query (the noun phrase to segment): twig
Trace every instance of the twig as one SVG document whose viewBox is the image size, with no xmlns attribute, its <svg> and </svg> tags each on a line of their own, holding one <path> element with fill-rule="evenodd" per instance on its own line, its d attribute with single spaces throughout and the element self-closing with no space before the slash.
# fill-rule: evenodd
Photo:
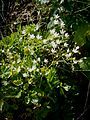
<svg viewBox="0 0 90 120">
<path fill-rule="evenodd" d="M 4 10 L 4 4 L 3 0 L 1 0 L 2 4 L 2 14 Z"/>
<path fill-rule="evenodd" d="M 85 104 L 84 109 L 85 110 L 87 106 L 89 96 L 90 90 L 90 80 L 89 80 L 87 93 Z"/>
<path fill-rule="evenodd" d="M 81 115 L 75 120 L 80 120 L 81 117 L 87 112 L 88 108 L 84 110 L 82 114 L 81 112 Z"/>
<path fill-rule="evenodd" d="M 2 15 L 0 15 L 2 18 L 3 22 L 5 22 L 4 13 L 4 4 L 3 0 L 1 0 L 2 6 L 2 10 L 1 8 Z"/>
<path fill-rule="evenodd" d="M 90 6 L 87 7 L 82 9 L 74 12 L 74 14 L 87 10 L 89 7 L 90 9 Z"/>
<path fill-rule="evenodd" d="M 90 82 L 89 80 L 88 87 L 87 94 L 85 104 L 83 113 L 81 113 L 81 115 L 76 119 L 78 120 L 86 113 L 88 109 L 87 106 L 89 96 L 90 90 Z"/>
<path fill-rule="evenodd" d="M 85 2 L 77 0 L 76 2 L 78 2 L 84 4 L 88 4 L 88 2 Z"/>
</svg>

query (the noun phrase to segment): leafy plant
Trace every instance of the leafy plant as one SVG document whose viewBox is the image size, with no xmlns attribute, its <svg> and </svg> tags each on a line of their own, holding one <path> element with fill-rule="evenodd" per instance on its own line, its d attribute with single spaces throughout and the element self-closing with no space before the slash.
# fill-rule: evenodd
<svg viewBox="0 0 90 120">
<path fill-rule="evenodd" d="M 65 69 L 65 65 L 66 67 L 73 71 L 76 64 L 77 64 L 82 61 L 76 59 L 74 54 L 80 54 L 79 50 L 79 46 L 76 45 L 76 43 L 70 46 L 68 43 L 69 39 L 69 35 L 64 31 L 56 32 L 56 29 L 52 29 L 47 32 L 46 34 L 42 34 L 41 31 L 36 29 L 38 25 L 31 24 L 33 25 L 28 25 L 24 27 L 23 28 L 19 27 L 18 32 L 14 33 L 0 41 L 0 55 L 1 59 L 0 63 L 1 69 L 0 74 L 2 86 L 1 89 L 1 94 L 2 98 L 1 103 L 1 110 L 4 111 L 3 106 L 7 105 L 9 100 L 14 100 L 17 102 L 18 100 L 22 100 L 25 105 L 33 105 L 32 110 L 33 108 L 34 115 L 35 113 L 34 111 L 37 111 L 36 118 L 37 120 L 42 119 L 47 116 L 49 112 L 54 110 L 53 105 L 55 105 L 58 101 L 56 89 L 60 89 L 58 93 L 65 97 L 66 95 L 64 91 L 69 91 L 72 87 L 72 85 L 67 85 L 69 84 L 65 82 L 60 80 L 60 77 L 64 77 L 62 75 L 62 73 L 59 78 L 58 68 Z M 42 115 L 38 117 L 39 114 L 38 109 L 41 111 Z M 3 105 L 2 103 L 3 100 Z"/>
</svg>

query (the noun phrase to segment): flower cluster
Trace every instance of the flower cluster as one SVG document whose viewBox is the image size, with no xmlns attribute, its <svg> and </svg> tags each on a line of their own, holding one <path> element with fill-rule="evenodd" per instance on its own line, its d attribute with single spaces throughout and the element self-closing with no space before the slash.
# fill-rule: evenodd
<svg viewBox="0 0 90 120">
<path fill-rule="evenodd" d="M 79 50 L 79 46 L 75 45 L 77 44 L 71 45 L 69 43 L 69 37 L 68 33 L 64 30 L 64 24 L 61 20 L 61 27 L 60 32 L 56 32 L 58 31 L 56 29 L 52 29 L 48 31 L 46 36 L 41 36 L 41 32 L 40 34 L 36 29 L 36 25 L 35 27 L 29 26 L 25 28 L 20 32 L 12 36 L 15 36 L 15 38 L 11 40 L 11 35 L 9 39 L 8 37 L 8 43 L 6 38 L 0 42 L 1 46 L 0 51 L 2 58 L 0 62 L 1 69 L 1 73 L 0 77 L 4 80 L 6 81 L 9 79 L 13 85 L 14 84 L 16 87 L 21 86 L 22 86 L 23 91 L 20 91 L 19 97 L 21 94 L 21 92 L 25 92 L 24 90 L 28 89 L 28 86 L 31 85 L 34 87 L 32 88 L 36 87 L 41 88 L 42 82 L 46 82 L 43 79 L 45 78 L 47 81 L 47 89 L 51 89 L 55 86 L 57 87 L 59 86 L 59 82 L 57 79 L 56 72 L 56 68 L 61 65 L 64 64 L 66 64 L 72 67 L 73 70 L 74 66 L 75 65 L 80 62 L 82 62 L 82 60 L 78 60 L 75 56 L 76 54 L 80 54 Z M 45 92 L 44 94 L 41 89 L 40 89 L 38 93 L 36 88 L 35 90 L 34 93 L 32 90 L 27 92 L 27 94 L 25 98 L 27 104 L 29 104 L 31 102 L 34 104 L 39 105 L 39 99 L 38 97 L 44 96 Z M 4 85 L 6 86 L 10 84 L 11 83 L 3 82 L 5 83 Z M 60 17 L 57 15 L 55 17 L 57 19 Z M 67 91 L 70 87 L 67 88 L 65 86 L 65 88 Z M 54 21 L 56 25 L 58 22 L 58 21 Z M 15 91 L 17 92 L 17 90 L 15 87 Z M 31 98 L 29 97 L 30 95 L 31 97 Z M 37 95 L 36 93 L 37 91 Z"/>
</svg>

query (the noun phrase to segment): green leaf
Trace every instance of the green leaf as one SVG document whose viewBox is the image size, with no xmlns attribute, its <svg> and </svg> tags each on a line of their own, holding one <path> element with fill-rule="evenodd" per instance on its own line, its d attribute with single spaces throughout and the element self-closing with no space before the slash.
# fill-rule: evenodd
<svg viewBox="0 0 90 120">
<path fill-rule="evenodd" d="M 83 62 L 79 63 L 80 67 L 81 68 L 86 71 L 90 71 L 90 57 L 86 58 L 88 59 L 83 60 Z"/>
<path fill-rule="evenodd" d="M 53 68 L 51 68 L 48 72 L 47 80 L 50 82 L 52 82 L 55 76 L 56 72 L 57 71 Z"/>
<path fill-rule="evenodd" d="M 84 24 L 84 23 L 80 25 L 75 33 L 74 38 L 74 40 L 78 45 L 83 46 L 86 42 L 87 31 L 88 32 L 90 32 L 90 25 L 88 24 Z"/>
<path fill-rule="evenodd" d="M 22 80 L 14 80 L 13 83 L 14 85 L 19 86 L 23 84 Z"/>
<path fill-rule="evenodd" d="M 86 58 L 88 59 L 83 60 L 83 62 L 78 64 L 80 65 L 80 67 L 83 71 L 83 72 L 87 77 L 88 78 L 90 79 L 90 57 Z"/>
<path fill-rule="evenodd" d="M 0 110 L 1 112 L 4 104 L 4 100 L 2 98 L 0 101 Z"/>
<path fill-rule="evenodd" d="M 16 95 L 11 96 L 13 95 L 4 96 L 7 98 L 20 98 L 21 96 L 22 90 L 20 90 L 20 92 Z"/>
</svg>

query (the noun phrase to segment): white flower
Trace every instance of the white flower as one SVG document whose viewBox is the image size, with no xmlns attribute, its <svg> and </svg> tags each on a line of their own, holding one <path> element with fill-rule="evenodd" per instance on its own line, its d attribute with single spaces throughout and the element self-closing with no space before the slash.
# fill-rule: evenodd
<svg viewBox="0 0 90 120">
<path fill-rule="evenodd" d="M 74 60 L 73 63 L 76 64 L 79 62 L 76 60 Z"/>
<path fill-rule="evenodd" d="M 21 71 L 20 66 L 19 66 L 17 70 L 18 73 Z"/>
<path fill-rule="evenodd" d="M 31 55 L 34 55 L 34 51 L 32 49 L 31 51 Z"/>
<path fill-rule="evenodd" d="M 36 69 L 36 66 L 34 64 L 32 67 L 32 71 Z"/>
<path fill-rule="evenodd" d="M 54 20 L 53 19 L 53 17 L 50 17 L 50 21 Z"/>
<path fill-rule="evenodd" d="M 60 56 L 56 55 L 56 59 L 57 58 Z"/>
<path fill-rule="evenodd" d="M 12 53 L 10 52 L 7 54 L 12 55 Z"/>
<path fill-rule="evenodd" d="M 33 39 L 35 38 L 35 35 L 34 34 L 30 34 L 30 38 Z"/>
<path fill-rule="evenodd" d="M 23 35 L 27 33 L 26 32 L 24 29 L 22 32 Z"/>
<path fill-rule="evenodd" d="M 30 99 L 29 97 L 26 103 L 27 104 L 29 104 L 30 100 Z"/>
<path fill-rule="evenodd" d="M 38 23 L 36 26 L 36 30 L 38 30 L 40 26 L 39 25 Z"/>
<path fill-rule="evenodd" d="M 38 103 L 38 99 L 32 99 L 32 103 Z"/>
<path fill-rule="evenodd" d="M 9 52 L 9 49 L 7 49 L 7 52 Z"/>
<path fill-rule="evenodd" d="M 69 51 L 71 50 L 67 49 L 67 53 L 69 53 Z"/>
<path fill-rule="evenodd" d="M 23 73 L 23 77 L 26 77 L 24 78 L 28 77 L 28 74 L 27 73 Z"/>
<path fill-rule="evenodd" d="M 65 32 L 65 30 L 61 29 L 63 30 L 60 30 L 60 32 L 63 36 Z"/>
<path fill-rule="evenodd" d="M 54 24 L 56 25 L 60 23 L 59 22 L 58 20 L 54 20 Z"/>
<path fill-rule="evenodd" d="M 77 95 L 79 95 L 79 93 L 74 94 Z"/>
<path fill-rule="evenodd" d="M 38 62 L 34 59 L 33 62 L 35 64 Z"/>
<path fill-rule="evenodd" d="M 68 33 L 65 33 L 65 37 L 68 38 L 69 37 Z"/>
<path fill-rule="evenodd" d="M 20 37 L 19 41 L 22 42 L 22 37 Z"/>
<path fill-rule="evenodd" d="M 2 53 L 4 53 L 4 50 L 2 50 Z"/>
<path fill-rule="evenodd" d="M 57 47 L 57 44 L 53 41 L 52 40 L 51 44 L 54 49 Z"/>
<path fill-rule="evenodd" d="M 71 50 L 75 53 L 78 53 L 78 50 L 76 49 Z"/>
<path fill-rule="evenodd" d="M 80 58 L 79 63 L 83 62 L 82 58 L 81 60 Z"/>
<path fill-rule="evenodd" d="M 79 48 L 79 46 L 77 46 L 76 49 L 77 51 Z"/>
<path fill-rule="evenodd" d="M 82 58 L 85 59 L 87 59 L 87 57 Z"/>
<path fill-rule="evenodd" d="M 62 29 L 65 25 L 63 21 L 61 19 L 61 25 L 60 23 L 61 27 Z"/>
<path fill-rule="evenodd" d="M 60 7 L 60 11 L 63 11 L 64 10 L 63 7 Z"/>
<path fill-rule="evenodd" d="M 37 61 L 40 62 L 40 58 L 38 58 Z"/>
<path fill-rule="evenodd" d="M 36 69 L 37 72 L 39 72 L 39 69 Z"/>
<path fill-rule="evenodd" d="M 68 90 L 72 87 L 68 85 L 62 87 L 67 91 L 70 91 Z"/>
<path fill-rule="evenodd" d="M 68 44 L 66 43 L 64 43 L 64 47 L 68 47 Z"/>
<path fill-rule="evenodd" d="M 44 4 L 49 2 L 49 0 L 38 0 L 42 3 L 41 4 L 45 3 Z"/>
<path fill-rule="evenodd" d="M 49 33 L 54 34 L 55 33 L 55 29 L 53 29 L 49 31 L 51 32 Z"/>
<path fill-rule="evenodd" d="M 21 60 L 19 59 L 21 58 L 17 59 L 17 63 L 20 63 Z"/>
<path fill-rule="evenodd" d="M 15 64 L 15 61 L 13 61 L 12 64 Z"/>
<path fill-rule="evenodd" d="M 59 15 L 57 13 L 54 17 L 56 18 L 54 19 L 58 19 L 59 17 Z"/>
<path fill-rule="evenodd" d="M 59 33 L 55 32 L 54 35 L 56 37 L 60 36 L 59 35 Z"/>
<path fill-rule="evenodd" d="M 72 54 L 70 53 L 65 55 L 67 58 L 71 57 Z"/>
<path fill-rule="evenodd" d="M 61 0 L 60 3 L 61 4 L 65 1 L 63 0 Z"/>
<path fill-rule="evenodd" d="M 57 52 L 53 49 L 51 49 L 51 52 L 53 53 Z"/>
<path fill-rule="evenodd" d="M 18 23 L 16 22 L 12 23 L 15 25 Z"/>
<path fill-rule="evenodd" d="M 28 71 L 31 72 L 37 68 L 33 66 L 32 68 L 27 68 Z"/>
<path fill-rule="evenodd" d="M 32 72 L 32 68 L 28 68 L 26 69 L 30 72 Z"/>
<path fill-rule="evenodd" d="M 35 37 L 38 39 L 42 39 L 42 35 L 41 37 L 39 34 Z"/>
<path fill-rule="evenodd" d="M 52 107 L 48 106 L 46 107 L 49 109 Z"/>
<path fill-rule="evenodd" d="M 43 62 L 48 63 L 48 60 L 46 59 L 43 60 L 45 61 Z"/>
<path fill-rule="evenodd" d="M 8 85 L 8 82 L 6 81 L 1 82 L 5 85 L 4 86 Z"/>
<path fill-rule="evenodd" d="M 44 38 L 43 43 L 46 44 L 47 42 L 46 38 L 45 40 Z"/>
<path fill-rule="evenodd" d="M 62 42 L 58 39 L 57 41 L 56 39 L 56 43 L 59 44 Z"/>
</svg>

